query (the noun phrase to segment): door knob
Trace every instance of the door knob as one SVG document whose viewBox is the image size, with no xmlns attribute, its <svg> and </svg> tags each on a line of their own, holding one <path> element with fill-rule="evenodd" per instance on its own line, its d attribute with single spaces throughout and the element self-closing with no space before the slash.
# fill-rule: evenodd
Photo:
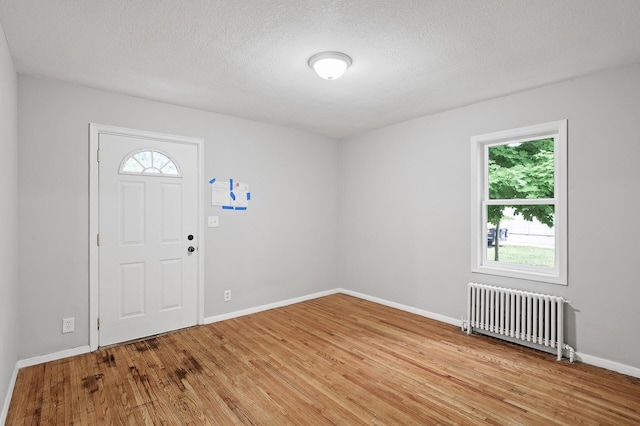
<svg viewBox="0 0 640 426">
<path fill-rule="evenodd" d="M 188 252 L 191 253 L 195 251 L 195 248 L 193 246 L 189 246 L 188 248 Z"/>
<path fill-rule="evenodd" d="M 191 235 L 187 235 L 189 236 L 187 237 L 189 241 L 193 240 L 194 238 L 194 236 L 190 234 Z"/>
</svg>

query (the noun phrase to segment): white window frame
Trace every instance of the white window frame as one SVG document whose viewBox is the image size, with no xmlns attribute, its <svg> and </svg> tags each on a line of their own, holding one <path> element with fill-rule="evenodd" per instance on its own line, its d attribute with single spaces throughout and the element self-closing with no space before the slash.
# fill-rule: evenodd
<svg viewBox="0 0 640 426">
<path fill-rule="evenodd" d="M 481 135 L 471 137 L 471 178 L 472 182 L 471 197 L 471 245 L 471 272 L 496 275 L 544 282 L 556 284 L 567 285 L 567 119 Z M 555 206 L 555 257 L 554 268 L 550 268 L 499 262 L 487 259 L 486 205 L 514 204 L 508 200 L 497 200 L 489 199 L 488 180 L 488 158 L 489 148 L 493 146 L 537 140 L 550 137 L 554 137 L 554 197 L 549 199 L 519 200 L 519 203 L 540 204 L 551 204 Z"/>
</svg>

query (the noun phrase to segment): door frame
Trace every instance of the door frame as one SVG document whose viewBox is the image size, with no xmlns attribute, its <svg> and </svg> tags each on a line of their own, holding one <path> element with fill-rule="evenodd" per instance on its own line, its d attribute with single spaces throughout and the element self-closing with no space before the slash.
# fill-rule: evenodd
<svg viewBox="0 0 640 426">
<path fill-rule="evenodd" d="M 100 134 L 106 134 L 151 139 L 159 141 L 195 145 L 197 149 L 197 229 L 198 235 L 197 264 L 197 324 L 204 324 L 204 211 L 204 157 L 203 153 L 204 145 L 204 139 L 179 136 L 118 127 L 93 123 L 89 123 L 89 267 L 89 344 L 91 352 L 97 350 L 99 345 L 99 334 L 98 325 L 100 301 L 99 296 L 99 248 L 97 244 L 97 236 L 99 232 L 99 178 L 98 145 Z"/>
</svg>

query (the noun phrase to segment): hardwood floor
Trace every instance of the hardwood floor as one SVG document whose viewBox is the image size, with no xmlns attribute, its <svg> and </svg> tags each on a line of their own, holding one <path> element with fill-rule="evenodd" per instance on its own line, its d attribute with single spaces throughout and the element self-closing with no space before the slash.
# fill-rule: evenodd
<svg viewBox="0 0 640 426">
<path fill-rule="evenodd" d="M 640 424 L 640 380 L 584 364 L 555 361 L 555 356 L 481 336 L 466 336 L 456 327 L 344 295 L 335 295 L 213 324 L 189 329 L 20 370 L 8 414 L 7 425 L 32 424 L 84 425 L 105 424 L 259 424 L 263 425 L 454 424 L 609 424 L 613 425 Z"/>
</svg>

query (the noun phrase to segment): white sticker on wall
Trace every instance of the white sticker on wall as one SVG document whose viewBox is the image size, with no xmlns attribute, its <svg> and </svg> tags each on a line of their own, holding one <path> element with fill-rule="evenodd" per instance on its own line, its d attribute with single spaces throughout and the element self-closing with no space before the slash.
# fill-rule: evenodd
<svg viewBox="0 0 640 426">
<path fill-rule="evenodd" d="M 229 205 L 231 204 L 230 191 L 230 181 L 220 181 L 212 180 L 214 181 L 211 183 L 212 199 L 211 205 L 218 206 Z"/>
</svg>

